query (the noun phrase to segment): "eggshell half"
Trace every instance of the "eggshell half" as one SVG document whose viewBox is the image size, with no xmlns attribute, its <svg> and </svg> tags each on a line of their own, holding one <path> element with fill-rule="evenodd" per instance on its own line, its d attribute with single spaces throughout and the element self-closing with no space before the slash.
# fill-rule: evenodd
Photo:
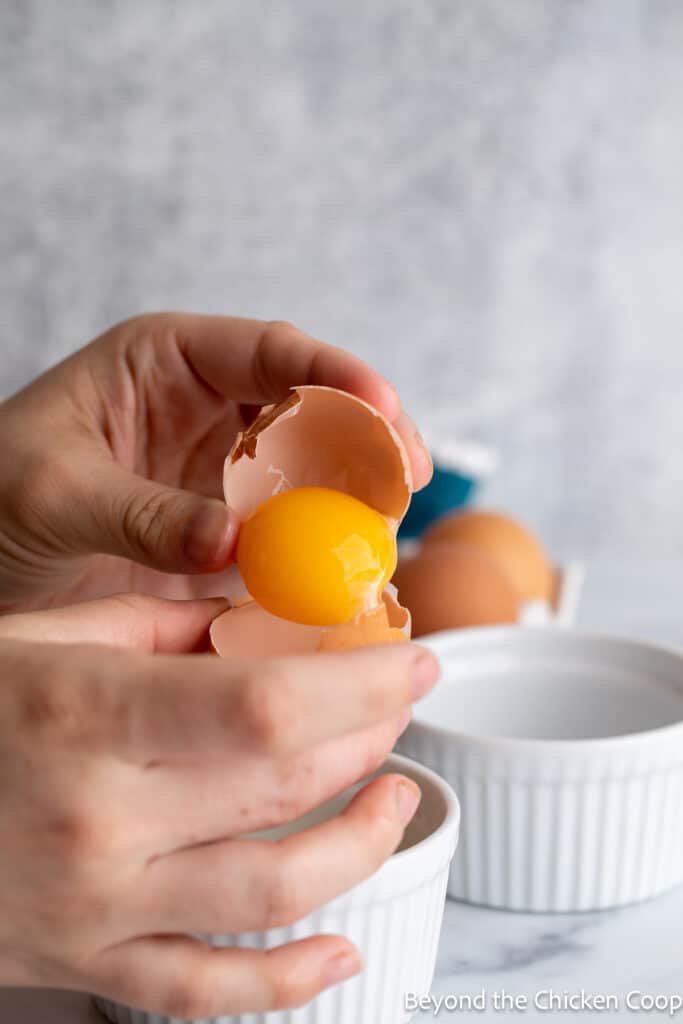
<svg viewBox="0 0 683 1024">
<path fill-rule="evenodd" d="M 263 657 L 340 650 L 370 645 L 408 640 L 410 636 L 410 615 L 397 601 L 395 588 L 388 584 L 380 606 L 341 626 L 326 628 L 303 625 L 273 616 L 252 600 L 224 612 L 213 621 L 210 630 L 210 638 L 215 651 L 222 657 Z"/>
<path fill-rule="evenodd" d="M 391 425 L 379 412 L 357 397 L 331 388 L 316 386 L 295 388 L 286 401 L 263 410 L 249 428 L 239 435 L 225 463 L 223 483 L 226 503 L 242 519 L 246 519 L 268 498 L 284 489 L 309 485 L 327 487 L 350 494 L 381 513 L 396 530 L 406 511 L 413 490 L 409 461 L 400 437 Z"/>
</svg>

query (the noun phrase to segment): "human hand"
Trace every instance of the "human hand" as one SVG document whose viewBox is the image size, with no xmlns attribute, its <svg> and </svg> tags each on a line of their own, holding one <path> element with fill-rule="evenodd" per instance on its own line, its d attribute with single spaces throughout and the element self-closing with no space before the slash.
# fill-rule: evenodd
<svg viewBox="0 0 683 1024">
<path fill-rule="evenodd" d="M 164 596 L 194 597 L 221 592 L 220 581 L 200 574 L 221 572 L 232 560 L 237 526 L 221 499 L 222 465 L 238 431 L 251 421 L 261 405 L 282 400 L 293 385 L 322 384 L 349 391 L 374 405 L 392 422 L 404 440 L 411 462 L 416 490 L 425 485 L 431 474 L 431 460 L 391 386 L 376 372 L 349 353 L 315 340 L 290 325 L 232 318 L 167 313 L 142 316 L 116 326 L 0 406 L 0 433 L 4 454 L 0 476 L 0 609 L 15 610 L 49 606 L 121 591 L 142 591 Z"/>
<path fill-rule="evenodd" d="M 364 788 L 339 818 L 277 843 L 235 836 L 294 819 L 374 770 L 384 760 L 407 721 L 411 702 L 431 688 L 436 669 L 432 656 L 413 644 L 268 660 L 223 660 L 208 654 L 183 654 L 206 648 L 209 622 L 226 604 L 220 599 L 177 603 L 134 595 L 113 597 L 52 611 L 0 617 L 0 984 L 74 988 L 183 1019 L 297 1006 L 360 969 L 358 953 L 346 939 L 334 935 L 316 936 L 269 951 L 211 948 L 188 934 L 251 931 L 290 924 L 374 872 L 396 847 L 420 797 L 412 781 L 385 775 Z"/>
</svg>

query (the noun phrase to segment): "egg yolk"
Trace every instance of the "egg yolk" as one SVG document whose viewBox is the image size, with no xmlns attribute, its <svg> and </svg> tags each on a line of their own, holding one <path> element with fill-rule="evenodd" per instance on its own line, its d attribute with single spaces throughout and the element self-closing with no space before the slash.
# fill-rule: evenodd
<svg viewBox="0 0 683 1024">
<path fill-rule="evenodd" d="M 237 552 L 237 561 L 245 584 L 250 594 L 263 608 L 276 616 L 306 625 L 327 626 L 347 622 L 359 613 L 377 605 L 382 591 L 395 570 L 397 557 L 395 536 L 383 516 L 356 498 L 332 489 L 312 486 L 289 489 L 266 500 L 241 527 Z"/>
</svg>

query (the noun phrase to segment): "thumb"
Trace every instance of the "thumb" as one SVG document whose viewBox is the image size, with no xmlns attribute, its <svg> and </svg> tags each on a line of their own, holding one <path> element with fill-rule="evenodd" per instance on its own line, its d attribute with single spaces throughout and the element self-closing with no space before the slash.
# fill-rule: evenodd
<svg viewBox="0 0 683 1024">
<path fill-rule="evenodd" d="M 95 535 L 87 538 L 91 549 L 124 557 L 158 570 L 173 573 L 205 573 L 223 570 L 233 559 L 239 522 L 236 517 L 222 501 L 150 481 L 114 464 L 108 464 L 106 468 L 98 467 L 95 480 L 90 481 L 94 506 L 91 518 Z"/>
</svg>

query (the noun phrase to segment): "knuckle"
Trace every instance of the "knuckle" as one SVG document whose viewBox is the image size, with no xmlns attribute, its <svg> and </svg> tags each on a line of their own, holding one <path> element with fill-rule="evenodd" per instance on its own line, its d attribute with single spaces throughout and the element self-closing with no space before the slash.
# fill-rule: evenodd
<svg viewBox="0 0 683 1024">
<path fill-rule="evenodd" d="M 164 599 L 151 594 L 126 592 L 114 594 L 102 599 L 110 604 L 115 611 L 119 610 L 125 613 L 133 613 L 136 617 L 143 616 L 148 616 L 152 617 L 158 614 L 163 614 L 167 608 L 167 604 Z"/>
<path fill-rule="evenodd" d="M 383 729 L 376 731 L 369 737 L 363 753 L 363 768 L 361 776 L 363 778 L 373 773 L 383 764 L 394 745 L 394 733 Z"/>
<path fill-rule="evenodd" d="M 162 1012 L 175 1019 L 188 1020 L 202 1018 L 210 1014 L 213 1008 L 212 1003 L 216 999 L 212 999 L 210 987 L 200 971 L 195 967 L 191 975 L 176 979 L 169 985 L 164 994 Z"/>
<path fill-rule="evenodd" d="M 73 657 L 67 649 L 60 655 L 59 664 L 55 665 L 48 649 L 44 655 L 40 651 L 34 660 L 32 677 L 19 689 L 15 707 L 17 739 L 26 749 L 39 754 L 43 751 L 67 749 L 81 753 L 98 749 L 104 738 L 124 729 L 129 715 L 128 701 L 117 683 L 115 673 L 120 663 L 120 653 L 112 650 L 108 664 L 102 665 L 100 652 L 95 647 L 86 655 L 83 648 Z"/>
<path fill-rule="evenodd" d="M 149 312 L 135 318 L 132 322 L 136 328 L 134 338 L 136 344 L 144 343 L 146 339 L 150 340 L 154 350 L 163 356 L 168 350 L 172 351 L 176 349 L 178 342 L 178 324 L 173 315 L 166 312 Z"/>
<path fill-rule="evenodd" d="M 288 336 L 297 331 L 296 325 L 285 319 L 274 319 L 267 322 L 263 332 L 263 336 L 268 338 L 275 343 L 282 341 L 284 336 Z"/>
<path fill-rule="evenodd" d="M 306 1003 L 315 993 L 306 990 L 304 985 L 297 972 L 291 972 L 277 971 L 270 976 L 269 983 L 269 1002 L 271 1010 L 293 1009 Z"/>
<path fill-rule="evenodd" d="M 394 851 L 404 831 L 399 819 L 392 800 L 391 805 L 374 815 L 370 821 L 368 830 L 375 864 L 379 865 Z"/>
<path fill-rule="evenodd" d="M 22 693 L 21 711 L 22 725 L 31 736 L 46 734 L 65 740 L 73 740 L 80 737 L 84 729 L 85 708 L 79 689 L 70 678 L 59 678 L 49 674 L 45 679 L 35 680 Z"/>
<path fill-rule="evenodd" d="M 367 684 L 364 688 L 364 698 L 367 712 L 372 720 L 380 720 L 388 717 L 396 711 L 397 692 L 388 687 L 380 674 L 368 675 Z"/>
<path fill-rule="evenodd" d="M 375 791 L 375 799 L 372 813 L 367 806 L 352 824 L 363 841 L 366 842 L 376 865 L 384 861 L 394 850 L 404 831 L 404 827 L 399 818 L 396 800 L 395 780 L 384 777 L 374 783 L 380 789 Z"/>
<path fill-rule="evenodd" d="M 309 754 L 304 756 L 283 758 L 277 766 L 276 774 L 277 786 L 277 795 L 275 805 L 278 821 L 287 822 L 295 820 L 311 809 L 318 793 L 321 779 L 316 763 L 315 754 Z"/>
<path fill-rule="evenodd" d="M 164 490 L 160 489 L 147 494 L 142 498 L 135 495 L 126 502 L 121 519 L 123 534 L 130 545 L 148 556 L 153 556 L 163 541 L 167 526 L 167 517 L 163 514 L 167 505 L 167 496 Z"/>
<path fill-rule="evenodd" d="M 287 821 L 295 821 L 308 811 L 314 802 L 311 797 L 310 773 L 297 765 L 295 767 L 285 762 L 282 769 L 278 774 L 278 791 L 272 802 L 272 814 L 273 820 L 279 823 Z"/>
<path fill-rule="evenodd" d="M 251 374 L 259 391 L 265 395 L 275 395 L 278 391 L 277 381 L 273 379 L 274 354 L 285 346 L 292 343 L 293 336 L 298 332 L 294 325 L 284 320 L 273 320 L 267 322 L 263 327 L 254 350 Z"/>
<path fill-rule="evenodd" d="M 293 923 L 305 915 L 306 911 L 299 881 L 292 867 L 291 858 L 276 847 L 275 861 L 263 890 L 261 914 L 262 926 L 264 930 L 286 926 Z"/>
<path fill-rule="evenodd" d="M 111 603 L 113 607 L 117 607 L 139 613 L 152 609 L 156 610 L 156 607 L 161 604 L 161 600 L 151 595 L 146 595 L 130 592 L 111 594 L 108 598 L 102 599 Z"/>
<path fill-rule="evenodd" d="M 37 655 L 32 664 L 32 678 L 18 691 L 17 710 L 18 736 L 34 750 L 40 750 L 42 742 L 62 748 L 66 746 L 84 749 L 96 747 L 104 732 L 111 730 L 122 713 L 117 688 L 111 686 L 112 678 L 95 658 L 98 652 L 93 652 L 93 658 L 85 658 L 81 652 L 76 660 L 65 650 L 57 666 L 50 658 L 49 652 L 43 657 Z"/>
<path fill-rule="evenodd" d="M 111 826 L 85 805 L 81 806 L 76 804 L 53 814 L 45 823 L 45 831 L 48 845 L 65 867 L 79 870 L 93 861 L 99 860 L 111 851 Z"/>
<path fill-rule="evenodd" d="M 63 956 L 79 974 L 81 968 L 88 969 L 87 941 L 83 941 L 87 934 L 106 934 L 116 921 L 118 901 L 113 893 L 108 893 L 99 880 L 96 884 L 94 877 L 76 876 L 71 872 L 63 872 L 59 879 L 41 891 L 39 903 L 33 909 L 35 925 L 47 934 L 58 934 L 63 937 L 60 951 Z"/>
<path fill-rule="evenodd" d="M 273 666 L 265 663 L 258 668 L 258 676 L 250 675 L 245 681 L 241 697 L 240 706 L 241 723 L 251 747 L 255 752 L 275 756 L 286 753 L 289 748 L 287 728 L 289 708 L 285 682 L 280 671 Z"/>
</svg>

